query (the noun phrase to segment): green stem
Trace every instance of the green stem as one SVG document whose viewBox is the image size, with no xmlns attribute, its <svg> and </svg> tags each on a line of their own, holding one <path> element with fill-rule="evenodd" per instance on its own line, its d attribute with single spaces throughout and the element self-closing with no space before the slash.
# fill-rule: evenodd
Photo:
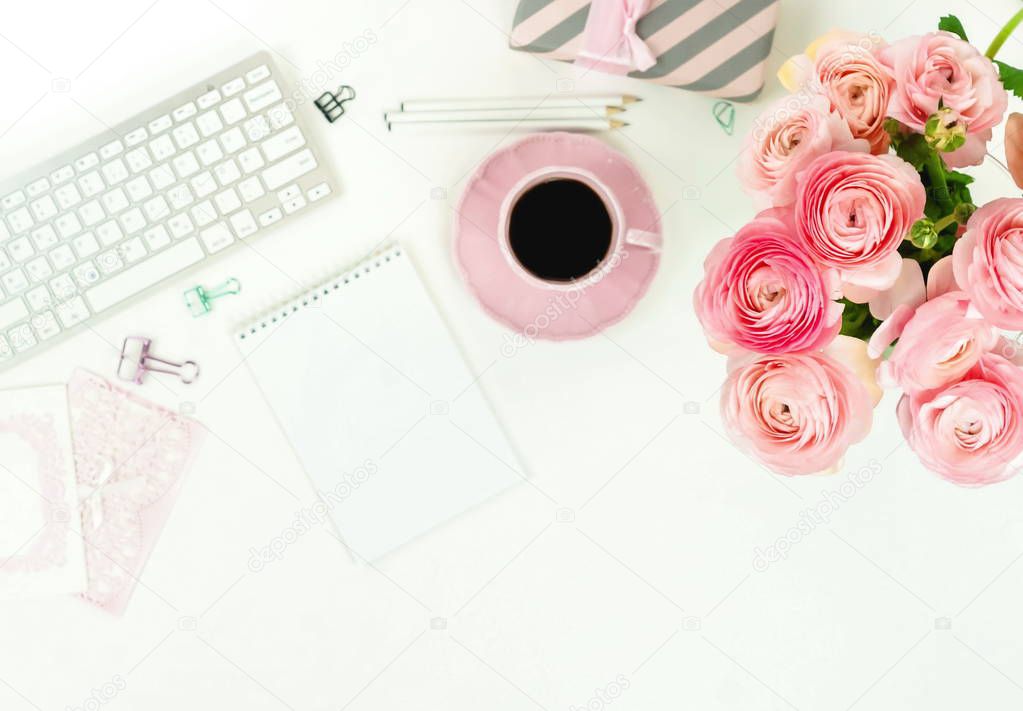
<svg viewBox="0 0 1023 711">
<path fill-rule="evenodd" d="M 941 232 L 951 225 L 957 222 L 954 212 L 952 213 L 934 223 L 934 231 L 940 235 Z"/>
<path fill-rule="evenodd" d="M 941 158 L 937 152 L 932 150 L 926 163 L 926 169 L 932 185 L 936 199 L 942 209 L 942 213 L 951 213 L 954 209 L 954 205 L 947 184 L 944 165 Z"/>
<path fill-rule="evenodd" d="M 1011 18 L 995 37 L 986 52 L 988 58 L 993 60 L 1009 37 L 1023 21 L 1023 10 L 1021 10 Z"/>
</svg>

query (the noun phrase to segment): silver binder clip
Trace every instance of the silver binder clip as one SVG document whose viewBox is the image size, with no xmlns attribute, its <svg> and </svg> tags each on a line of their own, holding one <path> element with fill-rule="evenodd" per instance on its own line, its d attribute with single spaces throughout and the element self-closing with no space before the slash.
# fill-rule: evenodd
<svg viewBox="0 0 1023 711">
<path fill-rule="evenodd" d="M 120 379 L 141 385 L 147 372 L 163 373 L 177 376 L 185 384 L 192 384 L 199 375 L 199 366 L 193 361 L 187 361 L 180 363 L 170 361 L 151 355 L 150 350 L 152 343 L 152 339 L 141 337 L 126 337 L 121 351 L 117 374 Z M 154 363 L 163 367 L 154 367 Z"/>
</svg>

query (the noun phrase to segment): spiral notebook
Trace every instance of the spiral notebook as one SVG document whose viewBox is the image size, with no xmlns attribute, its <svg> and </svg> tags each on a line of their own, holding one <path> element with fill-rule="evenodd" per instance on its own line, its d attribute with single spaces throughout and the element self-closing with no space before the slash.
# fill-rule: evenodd
<svg viewBox="0 0 1023 711">
<path fill-rule="evenodd" d="M 300 294 L 244 325 L 234 337 L 248 366 L 319 495 L 319 511 L 326 510 L 344 541 L 357 556 L 372 561 L 518 482 L 524 476 L 513 449 L 406 254 L 393 245 L 310 290 Z"/>
</svg>

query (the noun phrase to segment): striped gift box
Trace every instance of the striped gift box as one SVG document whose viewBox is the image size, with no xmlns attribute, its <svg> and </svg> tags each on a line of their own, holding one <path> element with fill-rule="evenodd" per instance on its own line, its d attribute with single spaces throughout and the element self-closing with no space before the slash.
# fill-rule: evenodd
<svg viewBox="0 0 1023 711">
<path fill-rule="evenodd" d="M 657 63 L 647 71 L 630 71 L 629 76 L 736 101 L 750 101 L 757 97 L 764 86 L 767 58 L 770 53 L 779 10 L 779 0 L 653 0 L 648 11 L 637 23 L 636 31 L 657 56 Z M 511 42 L 512 48 L 559 60 L 574 61 L 581 49 L 591 0 L 520 0 L 515 16 Z"/>
</svg>

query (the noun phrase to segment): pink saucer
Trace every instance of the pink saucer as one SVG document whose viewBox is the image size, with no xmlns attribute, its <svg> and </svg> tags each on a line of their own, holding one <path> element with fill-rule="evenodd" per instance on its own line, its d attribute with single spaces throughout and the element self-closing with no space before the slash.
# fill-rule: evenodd
<svg viewBox="0 0 1023 711">
<path fill-rule="evenodd" d="M 455 260 L 469 288 L 485 310 L 498 321 L 532 339 L 564 340 L 588 337 L 626 317 L 647 290 L 659 266 L 662 235 L 660 216 L 648 187 L 631 161 L 599 140 L 585 135 L 560 132 L 533 134 L 493 154 L 474 172 L 458 204 L 453 247 Z M 604 199 L 616 228 L 610 254 L 599 267 L 585 277 L 569 284 L 543 281 L 525 270 L 508 248 L 506 224 L 512 204 L 526 189 L 545 179 L 568 176 L 587 183 Z"/>
</svg>

